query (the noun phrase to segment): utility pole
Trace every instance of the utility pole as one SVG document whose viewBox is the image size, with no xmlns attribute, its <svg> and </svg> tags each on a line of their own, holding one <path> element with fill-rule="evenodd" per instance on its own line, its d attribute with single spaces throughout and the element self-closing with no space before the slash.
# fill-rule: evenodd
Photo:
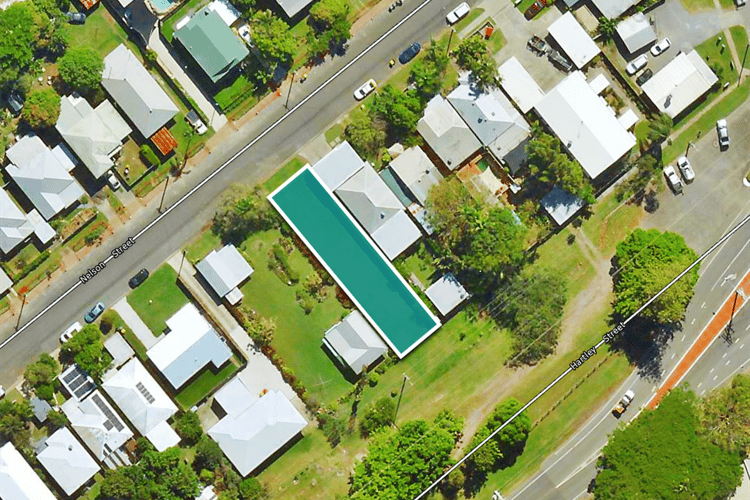
<svg viewBox="0 0 750 500">
<path fill-rule="evenodd" d="M 452 27 L 448 42 L 447 47 L 446 54 L 449 54 L 450 50 L 451 40 L 452 42 L 452 37 L 455 31 Z"/>
<path fill-rule="evenodd" d="M 750 47 L 750 43 L 748 43 L 744 52 L 742 63 L 740 67 L 740 70 L 738 78 L 738 86 L 740 85 L 741 81 L 742 74 L 744 67 L 748 51 Z"/>
<path fill-rule="evenodd" d="M 169 175 L 167 175 L 165 186 L 161 199 L 160 204 L 157 210 L 160 214 L 162 211 L 162 209 L 165 197 L 166 192 L 169 182 Z"/>
<path fill-rule="evenodd" d="M 182 267 L 185 259 L 186 254 L 186 250 L 184 248 L 182 251 L 182 256 L 179 267 L 178 272 L 177 280 L 179 283 L 179 281 L 181 270 Z"/>
<path fill-rule="evenodd" d="M 15 328 L 17 332 L 19 328 L 20 323 L 23 310 L 26 300 L 26 295 L 25 292 L 22 296 L 22 304 L 19 313 L 17 323 Z"/>
<path fill-rule="evenodd" d="M 731 343 L 731 341 L 733 330 L 732 324 L 733 318 L 736 308 L 737 300 L 739 295 L 739 291 L 736 291 L 733 303 L 732 310 L 729 321 L 726 327 L 725 334 L 728 342 Z"/>
<path fill-rule="evenodd" d="M 284 107 L 288 109 L 288 105 L 292 88 L 294 80 L 295 74 L 293 71 L 292 75 L 286 101 Z"/>
<path fill-rule="evenodd" d="M 182 163 L 178 171 L 177 176 L 180 177 L 187 162 L 190 144 L 195 133 L 193 130 L 188 137 L 188 139 L 184 153 L 184 155 Z"/>
<path fill-rule="evenodd" d="M 395 424 L 397 416 L 400 406 L 404 391 L 406 382 L 408 380 L 410 380 L 408 376 L 404 373 L 404 378 L 402 384 L 402 386 L 394 415 L 394 424 Z"/>
</svg>

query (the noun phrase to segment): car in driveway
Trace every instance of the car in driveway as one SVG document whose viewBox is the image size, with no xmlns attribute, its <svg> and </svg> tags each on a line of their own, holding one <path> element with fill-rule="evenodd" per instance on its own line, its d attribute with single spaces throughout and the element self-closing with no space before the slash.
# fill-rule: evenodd
<svg viewBox="0 0 750 500">
<path fill-rule="evenodd" d="M 640 86 L 641 86 L 649 80 L 653 75 L 653 71 L 649 68 L 648 68 L 636 79 L 636 83 Z"/>
<path fill-rule="evenodd" d="M 450 12 L 447 14 L 446 19 L 449 25 L 454 24 L 464 17 L 470 12 L 470 8 L 467 2 L 463 2 Z"/>
<path fill-rule="evenodd" d="M 650 48 L 650 51 L 653 56 L 658 56 L 665 52 L 671 46 L 671 42 L 669 38 L 665 38 Z"/>
<path fill-rule="evenodd" d="M 410 61 L 419 53 L 421 49 L 421 45 L 418 43 L 414 43 L 405 50 L 399 55 L 399 60 L 402 64 L 406 64 Z"/>
<path fill-rule="evenodd" d="M 85 314 L 84 319 L 86 323 L 93 323 L 102 313 L 105 309 L 103 302 L 98 302 Z"/>
<path fill-rule="evenodd" d="M 720 149 L 725 149 L 729 147 L 730 141 L 726 119 L 721 119 L 717 121 L 716 125 Z"/>
<path fill-rule="evenodd" d="M 680 178 L 677 174 L 673 166 L 670 165 L 664 168 L 664 174 L 671 188 L 675 194 L 679 194 L 683 192 L 683 186 L 682 182 Z"/>
<path fill-rule="evenodd" d="M 678 170 L 679 170 L 686 183 L 691 183 L 695 178 L 695 174 L 693 169 L 687 157 L 683 156 L 677 159 L 677 164 Z"/>
<path fill-rule="evenodd" d="M 741 7 L 745 5 L 745 0 L 735 0 L 737 7 Z"/>
<path fill-rule="evenodd" d="M 111 189 L 115 191 L 120 189 L 121 188 L 121 184 L 115 175 L 112 171 L 109 171 L 107 177 L 107 182 L 109 185 Z"/>
<path fill-rule="evenodd" d="M 128 283 L 131 289 L 135 289 L 147 279 L 149 275 L 149 271 L 146 268 L 142 269 L 130 279 Z"/>
<path fill-rule="evenodd" d="M 626 72 L 630 77 L 642 69 L 647 65 L 648 59 L 647 54 L 643 54 L 629 63 L 626 67 Z"/>
<path fill-rule="evenodd" d="M 80 322 L 75 322 L 63 332 L 60 336 L 60 343 L 64 343 L 71 339 L 74 335 L 82 329 L 82 326 Z"/>
<path fill-rule="evenodd" d="M 249 45 L 252 45 L 252 42 L 250 30 L 249 26 L 245 24 L 245 25 L 240 26 L 238 29 L 238 33 L 243 40 Z"/>
<path fill-rule="evenodd" d="M 84 24 L 86 19 L 86 14 L 82 13 L 74 12 L 68 12 L 65 14 L 69 23 L 74 24 Z"/>
<path fill-rule="evenodd" d="M 525 19 L 529 20 L 533 19 L 544 7 L 545 4 L 541 0 L 536 0 L 524 13 Z"/>
<path fill-rule="evenodd" d="M 355 90 L 353 94 L 356 100 L 362 100 L 374 91 L 377 85 L 374 79 L 369 79 L 367 82 Z"/>
</svg>

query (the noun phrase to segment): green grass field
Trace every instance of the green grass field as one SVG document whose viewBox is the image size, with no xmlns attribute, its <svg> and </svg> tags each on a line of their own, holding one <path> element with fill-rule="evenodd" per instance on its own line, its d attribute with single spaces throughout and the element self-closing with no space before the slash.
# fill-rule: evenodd
<svg viewBox="0 0 750 500">
<path fill-rule="evenodd" d="M 690 12 L 694 12 L 715 9 L 715 4 L 714 6 L 713 0 L 680 0 L 685 9 Z"/>
<path fill-rule="evenodd" d="M 632 204 L 624 204 L 616 198 L 613 193 L 607 197 L 599 200 L 595 206 L 593 215 L 583 222 L 582 229 L 587 236 L 605 257 L 611 257 L 614 253 L 616 245 L 626 237 L 638 224 L 644 212 L 640 206 Z"/>
<path fill-rule="evenodd" d="M 103 57 L 122 43 L 126 44 L 134 53 L 139 53 L 137 46 L 129 40 L 127 35 L 122 29 L 115 19 L 113 19 L 104 5 L 99 5 L 92 13 L 88 14 L 85 23 L 81 25 L 69 25 L 69 29 L 71 37 L 70 47 L 84 46 L 89 47 L 95 50 Z"/>
<path fill-rule="evenodd" d="M 220 238 L 215 235 L 209 228 L 207 228 L 185 248 L 188 261 L 194 264 L 201 260 L 213 250 L 217 250 L 222 246 Z"/>
<path fill-rule="evenodd" d="M 176 284 L 177 278 L 177 273 L 170 265 L 164 264 L 159 269 L 152 273 L 146 281 L 127 296 L 127 301 L 156 337 L 166 329 L 166 321 L 188 302 L 188 298 Z"/>
<path fill-rule="evenodd" d="M 484 9 L 480 7 L 472 8 L 468 15 L 453 26 L 453 28 L 456 32 L 460 32 L 478 18 L 484 13 Z"/>
<path fill-rule="evenodd" d="M 538 259 L 533 262 L 531 269 L 537 268 L 549 270 L 567 278 L 568 290 L 568 300 L 576 296 L 588 283 L 594 277 L 595 271 L 593 267 L 576 244 L 567 244 L 568 232 L 563 231 L 554 235 L 543 245 L 538 249 Z"/>
<path fill-rule="evenodd" d="M 299 157 L 294 157 L 285 164 L 267 180 L 263 184 L 264 190 L 269 194 L 282 184 L 290 177 L 306 164 L 306 161 Z"/>
<path fill-rule="evenodd" d="M 738 74 L 737 68 L 732 69 L 730 65 L 732 61 L 731 51 L 727 45 L 722 31 L 719 34 L 706 40 L 694 48 L 701 56 L 706 63 L 719 76 L 720 82 L 732 82 L 736 81 Z M 720 68 L 717 72 L 715 68 Z"/>
<path fill-rule="evenodd" d="M 746 50 L 748 49 L 748 35 L 746 29 L 742 26 L 737 25 L 729 28 L 736 49 L 740 60 L 741 65 L 744 57 L 744 68 L 750 68 L 750 55 L 745 57 Z M 733 5 L 733 0 L 727 0 L 732 2 Z"/>
<path fill-rule="evenodd" d="M 228 380 L 232 375 L 239 370 L 240 362 L 234 355 L 226 365 L 215 373 L 209 368 L 204 369 L 195 379 L 182 389 L 175 395 L 175 399 L 183 410 L 188 410 L 199 402 L 204 398 L 216 387 L 223 382 Z"/>
</svg>

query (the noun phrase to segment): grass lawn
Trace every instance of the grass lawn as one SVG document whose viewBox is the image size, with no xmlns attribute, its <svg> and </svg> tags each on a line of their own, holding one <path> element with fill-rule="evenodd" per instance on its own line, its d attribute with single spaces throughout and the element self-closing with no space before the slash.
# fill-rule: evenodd
<svg viewBox="0 0 750 500">
<path fill-rule="evenodd" d="M 453 26 L 453 29 L 457 32 L 459 32 L 465 28 L 478 18 L 484 13 L 484 9 L 480 7 L 472 8 L 468 15 Z"/>
<path fill-rule="evenodd" d="M 178 311 L 182 306 L 188 303 L 188 298 L 176 284 L 177 278 L 177 273 L 170 265 L 164 264 L 159 269 L 152 273 L 146 281 L 127 296 L 127 301 L 156 337 L 166 329 L 165 321 Z"/>
<path fill-rule="evenodd" d="M 220 238 L 215 235 L 209 228 L 207 228 L 185 248 L 188 261 L 195 264 L 209 254 L 213 250 L 218 249 L 222 246 Z"/>
<path fill-rule="evenodd" d="M 649 120 L 640 120 L 636 125 L 634 131 L 637 140 L 637 144 L 648 144 L 648 136 L 650 128 L 649 127 Z"/>
<path fill-rule="evenodd" d="M 21 280 L 15 284 L 14 290 L 20 293 L 26 293 L 22 290 L 26 287 L 27 291 L 32 289 L 43 281 L 50 279 L 50 275 L 59 268 L 62 260 L 59 250 L 52 252 L 49 258 L 46 259 L 38 268 L 31 272 Z"/>
<path fill-rule="evenodd" d="M 255 270 L 251 278 L 241 289 L 244 295 L 243 306 L 254 310 L 263 317 L 273 318 L 277 326 L 272 344 L 288 366 L 301 381 L 313 397 L 322 403 L 334 401 L 349 389 L 350 385 L 322 348 L 323 334 L 334 324 L 338 322 L 347 311 L 338 301 L 333 287 L 328 287 L 328 295 L 322 302 L 316 303 L 311 313 L 306 315 L 297 301 L 296 293 L 302 290 L 305 278 L 315 272 L 308 260 L 296 249 L 288 257 L 289 265 L 300 275 L 300 283 L 290 286 L 282 281 L 267 265 L 268 253 L 272 246 L 281 236 L 280 232 L 274 230 L 255 234 L 242 243 L 241 248 Z"/>
<path fill-rule="evenodd" d="M 396 88 L 401 90 L 405 89 L 408 84 L 411 67 L 413 61 L 405 65 L 388 80 L 384 82 L 379 82 L 380 87 L 390 84 Z M 441 93 L 445 95 L 450 91 L 457 86 L 458 78 L 458 71 L 450 61 L 443 79 L 443 83 L 441 89 Z M 446 33 L 439 39 L 434 42 L 439 45 L 446 48 L 450 33 Z M 454 36 L 450 46 L 455 47 L 458 43 L 457 37 Z M 415 61 L 424 56 L 424 50 L 413 60 Z M 364 101 L 365 102 L 372 98 L 372 95 Z"/>
<path fill-rule="evenodd" d="M 728 46 L 722 49 L 722 46 L 726 46 L 726 41 L 722 31 L 719 34 L 706 40 L 695 48 L 709 67 L 716 73 L 720 80 L 719 84 L 723 84 L 723 82 L 734 82 L 738 75 L 735 67 L 734 71 L 730 66 L 732 59 L 731 52 Z"/>
<path fill-rule="evenodd" d="M 215 374 L 210 368 L 205 369 L 188 385 L 182 389 L 176 394 L 175 399 L 183 410 L 188 410 L 203 399 L 217 386 L 224 381 L 228 379 L 239 370 L 240 362 L 234 355 L 227 364 Z"/>
<path fill-rule="evenodd" d="M 690 12 L 694 12 L 698 11 L 715 9 L 714 5 L 713 0 L 680 0 L 685 9 Z"/>
<path fill-rule="evenodd" d="M 147 171 L 148 168 L 141 159 L 139 147 L 132 138 L 128 138 L 122 148 L 120 165 L 116 167 L 121 177 L 131 184 Z M 127 176 L 125 172 L 126 167 L 128 171 Z"/>
<path fill-rule="evenodd" d="M 249 99 L 253 101 L 253 104 L 257 102 L 257 98 L 255 94 L 255 88 L 254 84 L 250 82 L 244 74 L 239 74 L 232 83 L 225 87 L 214 96 L 217 103 L 225 113 L 232 110 L 242 104 L 242 101 Z"/>
<path fill-rule="evenodd" d="M 719 0 L 722 9 L 726 10 L 731 9 L 736 9 L 735 0 Z"/>
<path fill-rule="evenodd" d="M 343 140 L 343 136 L 345 127 L 342 123 L 336 123 L 327 130 L 324 135 L 327 143 L 331 146 L 335 146 Z"/>
<path fill-rule="evenodd" d="M 587 260 L 577 244 L 573 243 L 569 245 L 567 240 L 569 233 L 563 231 L 553 236 L 543 245 L 538 249 L 538 257 L 529 268 L 546 269 L 567 278 L 568 300 L 574 297 L 583 289 L 595 275 L 595 271 L 591 263 Z"/>
<path fill-rule="evenodd" d="M 99 5 L 94 11 L 87 15 L 85 23 L 81 25 L 68 25 L 69 31 L 71 36 L 70 47 L 85 46 L 96 50 L 103 58 L 122 43 L 126 44 L 130 50 L 135 53 L 139 53 L 137 46 L 129 40 L 127 35 L 122 29 L 115 19 L 113 19 L 104 5 Z"/>
<path fill-rule="evenodd" d="M 184 4 L 167 19 L 162 22 L 161 33 L 167 41 L 171 43 L 173 38 L 174 26 L 179 21 L 186 16 L 198 10 L 205 4 L 210 3 L 205 0 L 190 0 Z"/>
<path fill-rule="evenodd" d="M 279 170 L 263 183 L 263 189 L 268 193 L 272 192 L 307 163 L 306 161 L 299 157 L 294 157 L 280 168 Z"/>
<path fill-rule="evenodd" d="M 10 301 L 9 297 L 6 295 L 1 298 L 0 299 L 0 314 L 2 314 L 9 310 L 10 306 Z"/>
<path fill-rule="evenodd" d="M 640 206 L 632 204 L 624 204 L 624 200 L 619 202 L 613 192 L 606 198 L 600 199 L 594 207 L 594 213 L 589 219 L 584 221 L 582 227 L 583 231 L 604 256 L 609 257 L 614 255 L 616 245 L 626 237 L 639 223 L 644 212 Z"/>
<path fill-rule="evenodd" d="M 436 269 L 432 262 L 430 255 L 426 250 L 423 243 L 420 242 L 419 249 L 407 257 L 403 259 L 403 263 L 404 269 L 414 274 L 425 287 L 427 287 L 435 280 Z"/>
<path fill-rule="evenodd" d="M 743 57 L 744 59 L 744 68 L 750 68 L 750 57 L 745 57 L 745 53 L 748 46 L 748 35 L 746 30 L 743 26 L 737 25 L 729 28 L 741 64 L 743 63 Z M 724 0 L 731 2 L 732 6 L 734 5 L 734 0 Z"/>
<path fill-rule="evenodd" d="M 27 242 L 9 262 L 4 266 L 11 278 L 15 280 L 22 270 L 36 258 L 40 255 L 40 253 L 32 242 Z"/>
<path fill-rule="evenodd" d="M 489 18 L 487 20 L 491 22 L 495 28 L 489 40 L 487 41 L 489 50 L 493 54 L 497 54 L 502 48 L 506 44 L 506 40 L 504 36 L 497 23 L 493 19 Z"/>
<path fill-rule="evenodd" d="M 103 213 L 99 212 L 86 226 L 66 242 L 66 246 L 77 252 L 86 246 L 94 243 L 106 230 L 108 226 L 107 219 Z"/>
<path fill-rule="evenodd" d="M 115 192 L 107 185 L 106 190 L 107 198 L 111 207 L 119 214 L 124 213 L 124 206 L 117 196 Z"/>
</svg>

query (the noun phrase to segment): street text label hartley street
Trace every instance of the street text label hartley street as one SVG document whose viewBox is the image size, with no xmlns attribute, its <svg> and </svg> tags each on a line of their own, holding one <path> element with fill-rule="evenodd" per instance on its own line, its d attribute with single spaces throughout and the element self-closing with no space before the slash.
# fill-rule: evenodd
<svg viewBox="0 0 750 500">
<path fill-rule="evenodd" d="M 82 284 L 86 283 L 106 267 L 106 261 L 101 261 L 92 268 L 89 269 L 83 274 L 79 278 Z M 132 237 L 128 237 L 125 243 L 115 248 L 111 252 L 111 256 L 116 259 L 120 256 L 136 242 Z"/>
<path fill-rule="evenodd" d="M 575 370 L 584 364 L 589 359 L 597 353 L 597 346 L 591 346 L 593 347 L 583 352 L 579 358 L 570 363 L 571 369 Z M 616 327 L 602 336 L 602 341 L 606 343 L 610 342 L 625 329 L 625 323 L 619 323 Z"/>
</svg>

